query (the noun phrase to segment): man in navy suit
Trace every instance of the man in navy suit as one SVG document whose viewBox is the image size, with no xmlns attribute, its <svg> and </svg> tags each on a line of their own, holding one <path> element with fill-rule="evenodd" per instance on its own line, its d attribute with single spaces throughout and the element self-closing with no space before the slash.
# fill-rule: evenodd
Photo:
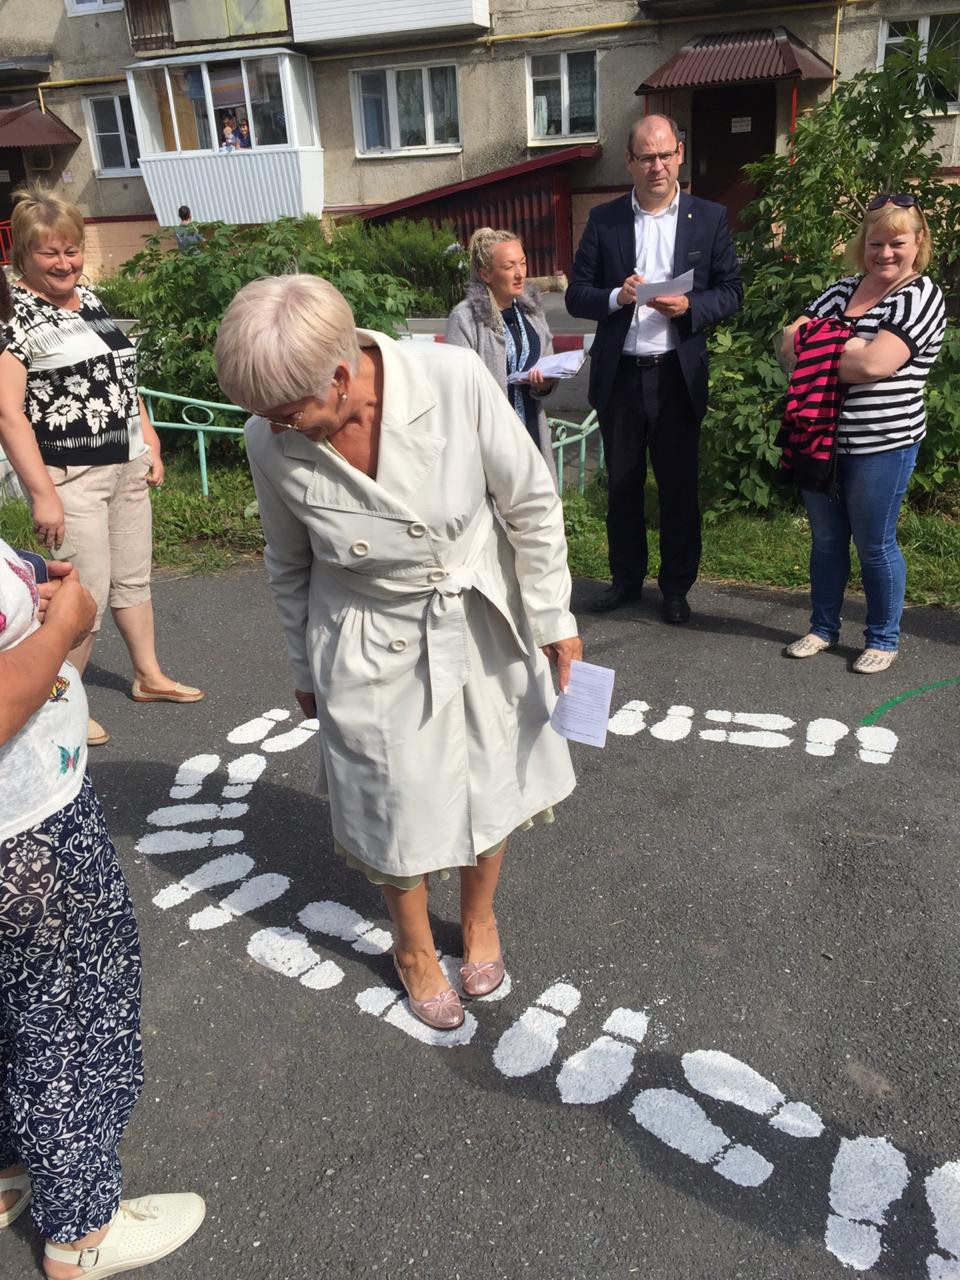
<svg viewBox="0 0 960 1280">
<path fill-rule="evenodd" d="M 639 598 L 647 568 L 644 490 L 649 452 L 659 495 L 661 565 L 658 579 L 667 623 L 685 623 L 691 615 L 686 596 L 697 575 L 701 551 L 701 525 L 698 490 L 700 424 L 707 408 L 707 353 L 705 329 L 739 310 L 742 300 L 740 272 L 723 206 L 681 193 L 677 179 L 684 152 L 674 120 L 655 114 L 637 123 L 631 131 L 626 160 L 634 185 L 630 194 L 593 208 L 575 257 L 565 300 L 570 315 L 599 322 L 591 355 L 589 399 L 598 414 L 609 480 L 607 527 L 612 584 L 592 604 L 593 611 L 606 612 Z M 695 279 L 690 293 L 652 298 L 646 305 L 636 305 L 637 285 L 677 278 L 692 268 Z"/>
</svg>

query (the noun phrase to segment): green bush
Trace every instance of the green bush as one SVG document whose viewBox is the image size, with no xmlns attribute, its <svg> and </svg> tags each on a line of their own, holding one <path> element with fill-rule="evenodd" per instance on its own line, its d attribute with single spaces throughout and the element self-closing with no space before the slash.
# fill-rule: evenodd
<svg viewBox="0 0 960 1280">
<path fill-rule="evenodd" d="M 167 241 L 158 233 L 108 281 L 101 295 L 136 317 L 141 382 L 151 387 L 210 401 L 224 399 L 216 381 L 213 350 L 225 307 L 243 285 L 262 276 L 295 272 L 313 273 L 330 279 L 349 300 L 360 326 L 395 333 L 411 310 L 415 293 L 406 281 L 388 272 L 372 269 L 353 241 L 335 235 L 329 240 L 319 219 L 305 216 L 247 228 L 219 223 L 203 224 L 204 241 L 191 253 L 169 250 Z"/>
<path fill-rule="evenodd" d="M 773 446 L 782 411 L 786 381 L 773 356 L 783 325 L 796 318 L 826 285 L 846 272 L 841 260 L 844 245 L 862 221 L 868 200 L 878 192 L 914 192 L 929 221 L 937 254 L 929 272 L 948 290 L 960 272 L 960 186 L 944 182 L 937 173 L 943 157 L 930 146 L 935 131 L 930 117 L 944 109 L 932 86 L 949 74 L 937 53 L 924 58 L 916 41 L 881 71 L 864 72 L 839 84 L 832 99 L 798 121 L 793 147 L 787 155 L 771 155 L 746 168 L 759 193 L 744 212 L 746 230 L 737 238 L 745 291 L 743 310 L 713 333 L 709 413 L 703 426 L 704 486 L 709 518 L 737 508 L 765 509 L 782 501 L 776 482 L 777 451 Z M 915 484 L 927 495 L 958 477 L 960 454 L 960 332 L 953 326 L 928 381 L 928 435 L 919 457 Z"/>
<path fill-rule="evenodd" d="M 353 220 L 339 223 L 335 235 L 337 244 L 349 244 L 367 264 L 368 269 L 385 271 L 404 279 L 414 290 L 415 298 L 410 315 L 419 316 L 445 315 L 464 297 L 468 266 L 466 253 L 458 242 L 453 225 L 443 224 L 439 229 L 427 220 L 396 219 L 381 225 Z"/>
</svg>

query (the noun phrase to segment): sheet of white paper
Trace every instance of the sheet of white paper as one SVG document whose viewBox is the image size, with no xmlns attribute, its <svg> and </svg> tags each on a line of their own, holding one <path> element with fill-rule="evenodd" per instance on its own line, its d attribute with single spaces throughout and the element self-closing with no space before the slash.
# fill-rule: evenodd
<svg viewBox="0 0 960 1280">
<path fill-rule="evenodd" d="M 572 664 L 567 690 L 559 695 L 551 717 L 551 725 L 556 732 L 569 739 L 589 745 L 600 747 L 605 745 L 615 674 L 614 669 L 574 660 Z"/>
<path fill-rule="evenodd" d="M 670 297 L 682 295 L 688 293 L 692 290 L 694 281 L 694 271 L 692 269 L 677 278 L 665 281 L 655 282 L 645 282 L 636 286 L 636 300 L 638 305 L 644 305 L 652 299 L 658 297 Z"/>
<path fill-rule="evenodd" d="M 586 358 L 586 353 L 581 348 L 542 357 L 534 367 L 540 370 L 547 379 L 564 379 L 574 377 L 580 370 Z M 509 375 L 507 379 L 507 383 L 528 382 L 530 369 Z"/>
</svg>

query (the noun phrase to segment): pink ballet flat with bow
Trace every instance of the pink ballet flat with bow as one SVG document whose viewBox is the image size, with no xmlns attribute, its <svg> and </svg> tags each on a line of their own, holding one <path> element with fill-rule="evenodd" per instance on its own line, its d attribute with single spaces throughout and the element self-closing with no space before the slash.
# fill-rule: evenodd
<svg viewBox="0 0 960 1280">
<path fill-rule="evenodd" d="M 460 978 L 463 991 L 469 997 L 478 998 L 488 995 L 501 985 L 506 975 L 502 952 L 494 961 L 468 962 L 460 966 Z"/>
<path fill-rule="evenodd" d="M 465 1014 L 458 994 L 450 986 L 436 996 L 421 1001 L 415 999 L 410 992 L 403 974 L 395 955 L 392 956 L 393 964 L 403 987 L 406 992 L 411 1013 L 427 1026 L 440 1031 L 452 1031 L 463 1025 Z"/>
</svg>

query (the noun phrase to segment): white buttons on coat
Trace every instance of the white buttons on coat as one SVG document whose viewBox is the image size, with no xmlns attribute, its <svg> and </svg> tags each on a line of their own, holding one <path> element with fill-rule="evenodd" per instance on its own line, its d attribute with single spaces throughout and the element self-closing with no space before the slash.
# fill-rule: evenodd
<svg viewBox="0 0 960 1280">
<path fill-rule="evenodd" d="M 351 552 L 355 555 L 359 557 L 365 556 L 369 553 L 370 549 L 369 543 L 363 540 L 357 540 L 351 547 Z"/>
<path fill-rule="evenodd" d="M 418 538 L 423 537 L 427 531 L 426 525 L 420 522 L 414 522 L 408 526 L 408 533 L 411 537 Z"/>
<path fill-rule="evenodd" d="M 430 571 L 427 577 L 429 582 L 437 582 L 443 579 L 447 576 L 446 571 L 438 569 Z"/>
<path fill-rule="evenodd" d="M 407 640 L 400 638 L 398 638 L 391 641 L 388 646 L 391 652 L 402 653 L 407 647 Z"/>
</svg>

